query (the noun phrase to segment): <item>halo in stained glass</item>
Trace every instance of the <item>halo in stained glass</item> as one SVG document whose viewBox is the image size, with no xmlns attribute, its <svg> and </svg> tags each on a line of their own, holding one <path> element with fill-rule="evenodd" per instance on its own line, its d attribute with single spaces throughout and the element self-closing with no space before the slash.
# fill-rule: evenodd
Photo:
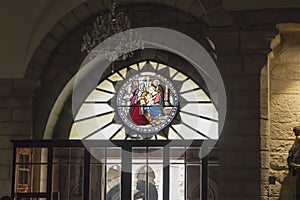
<svg viewBox="0 0 300 200">
<path fill-rule="evenodd" d="M 70 139 L 97 140 L 136 140 L 140 139 L 155 140 L 167 140 L 218 139 L 218 133 L 219 115 L 216 107 L 206 90 L 201 77 L 190 76 L 184 72 L 177 69 L 171 66 L 153 61 L 144 61 L 129 65 L 109 74 L 102 79 L 96 87 L 86 98 L 76 114 L 72 128 L 70 132 Z M 153 106 L 152 104 L 149 99 L 153 99 Z M 154 96 L 158 97 L 154 102 Z M 150 93 L 149 97 L 146 96 Z"/>
<path fill-rule="evenodd" d="M 127 127 L 129 133 L 138 134 L 145 138 L 150 137 L 162 130 L 170 124 L 176 116 L 178 110 L 179 100 L 177 90 L 169 79 L 161 74 L 153 71 L 145 71 L 134 74 L 126 79 L 124 83 L 120 87 L 116 100 L 117 109 L 118 115 L 121 120 Z"/>
</svg>

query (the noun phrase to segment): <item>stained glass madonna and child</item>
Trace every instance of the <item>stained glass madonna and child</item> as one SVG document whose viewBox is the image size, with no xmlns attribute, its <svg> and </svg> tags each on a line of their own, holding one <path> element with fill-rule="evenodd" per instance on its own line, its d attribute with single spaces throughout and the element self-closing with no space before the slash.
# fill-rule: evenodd
<svg viewBox="0 0 300 200">
<path fill-rule="evenodd" d="M 149 137 L 163 129 L 170 124 L 177 114 L 179 104 L 177 91 L 169 79 L 161 74 L 154 72 L 140 72 L 130 77 L 123 83 L 118 92 L 117 99 L 118 113 L 122 121 L 131 131 L 143 134 L 144 137 Z"/>
<path fill-rule="evenodd" d="M 133 139 L 169 140 L 188 139 L 218 139 L 218 111 L 203 87 L 191 78 L 180 71 L 170 66 L 151 61 L 149 62 L 143 61 L 122 68 L 103 78 L 98 85 L 87 97 L 76 114 L 70 135 L 71 139 L 81 138 L 85 140 L 106 139 L 112 140 Z"/>
</svg>

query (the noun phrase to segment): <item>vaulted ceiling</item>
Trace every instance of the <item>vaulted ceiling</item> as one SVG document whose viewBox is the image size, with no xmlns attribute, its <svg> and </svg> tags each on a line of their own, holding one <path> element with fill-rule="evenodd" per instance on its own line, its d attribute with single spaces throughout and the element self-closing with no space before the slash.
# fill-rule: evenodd
<svg viewBox="0 0 300 200">
<path fill-rule="evenodd" d="M 85 2 L 87 0 L 38 0 L 40 1 L 32 0 L 21 1 L 19 0 L 8 0 L 0 2 L 0 21 L 1 29 L 0 33 L 1 43 L 0 52 L 1 56 L 0 65 L 0 78 L 23 78 L 28 64 L 35 50 L 45 36 L 59 20 L 61 20 L 65 15 Z M 200 18 L 201 13 L 206 14 L 213 10 L 221 8 L 223 11 L 242 10 L 250 10 L 274 8 L 300 8 L 300 0 L 286 0 L 282 1 L 266 0 L 254 0 L 250 1 L 232 0 L 118 0 L 117 3 L 121 5 L 148 3 L 165 5 L 173 7 L 186 12 L 190 12 L 193 16 Z M 91 8 L 91 13 L 97 10 L 106 9 L 109 5 L 109 1 L 103 0 L 88 0 L 87 5 L 98 5 L 98 8 Z M 203 20 L 210 24 L 209 18 L 204 18 Z M 194 7 L 203 9 L 192 9 Z M 184 6 L 189 6 L 188 8 Z"/>
</svg>

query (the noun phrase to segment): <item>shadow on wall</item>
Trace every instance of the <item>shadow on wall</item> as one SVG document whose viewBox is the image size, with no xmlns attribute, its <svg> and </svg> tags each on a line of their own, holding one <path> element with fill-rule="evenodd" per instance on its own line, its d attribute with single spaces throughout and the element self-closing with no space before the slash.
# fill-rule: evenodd
<svg viewBox="0 0 300 200">
<path fill-rule="evenodd" d="M 280 196 L 279 200 L 297 200 L 296 197 L 296 184 L 297 176 L 293 176 L 291 172 L 290 171 L 284 179 L 283 178 L 282 186 L 280 192 Z"/>
</svg>

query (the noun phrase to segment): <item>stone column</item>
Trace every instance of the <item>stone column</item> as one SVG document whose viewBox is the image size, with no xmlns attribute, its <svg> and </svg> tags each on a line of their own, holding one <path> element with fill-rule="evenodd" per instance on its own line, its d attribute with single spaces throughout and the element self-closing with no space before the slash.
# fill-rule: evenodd
<svg viewBox="0 0 300 200">
<path fill-rule="evenodd" d="M 240 200 L 241 199 L 259 199 L 261 196 L 261 173 L 267 168 L 261 166 L 261 157 L 265 155 L 263 149 L 260 145 L 261 140 L 260 129 L 260 124 L 262 120 L 266 124 L 266 117 L 262 117 L 265 119 L 260 120 L 260 90 L 261 86 L 260 83 L 261 69 L 267 62 L 267 53 L 270 51 L 269 46 L 269 38 L 273 38 L 276 33 L 273 29 L 261 31 L 261 30 L 250 30 L 241 26 L 238 30 L 213 30 L 209 32 L 209 37 L 215 43 L 217 56 L 218 56 L 217 62 L 225 85 L 227 96 L 227 115 L 225 125 L 220 139 L 218 143 L 220 148 L 220 165 L 218 169 L 219 175 L 218 185 L 220 189 L 220 199 Z M 263 81 L 267 80 L 267 74 L 264 75 Z M 267 109 L 266 102 L 262 109 Z M 267 85 L 264 85 L 264 90 L 267 91 Z M 268 137 L 264 134 L 263 138 Z"/>
<path fill-rule="evenodd" d="M 269 185 L 269 196 L 273 199 L 295 199 L 296 187 L 296 180 L 289 174 L 286 160 L 288 155 L 289 150 L 294 140 L 294 134 L 292 128 L 300 124 L 300 44 L 300 24 L 280 24 L 276 26 L 279 30 L 280 34 L 277 39 L 277 45 L 273 45 L 273 50 L 269 57 L 270 95 L 269 103 L 270 107 L 269 119 L 270 125 L 270 138 L 269 171 L 269 175 L 277 177 L 275 185 Z"/>
</svg>

